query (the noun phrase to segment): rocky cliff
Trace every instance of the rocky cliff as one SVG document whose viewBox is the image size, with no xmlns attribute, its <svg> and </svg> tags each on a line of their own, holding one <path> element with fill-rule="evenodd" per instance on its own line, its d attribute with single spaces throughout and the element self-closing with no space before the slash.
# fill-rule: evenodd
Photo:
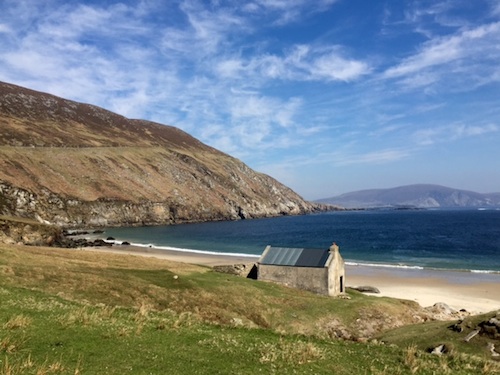
<svg viewBox="0 0 500 375">
<path fill-rule="evenodd" d="M 0 214 L 19 216 L 65 227 L 88 226 L 149 225 L 200 221 L 229 220 L 310 213 L 325 207 L 307 202 L 291 190 L 271 177 L 254 171 L 240 161 L 204 144 L 177 128 L 141 120 L 131 120 L 95 106 L 75 102 L 5 83 L 0 84 Z"/>
<path fill-rule="evenodd" d="M 46 225 L 30 219 L 20 219 L 8 217 L 0 215 L 0 243 L 15 244 L 25 244 L 37 246 L 51 246 L 55 245 L 60 246 L 66 246 L 65 242 L 66 240 L 61 229 L 54 226 Z"/>
</svg>

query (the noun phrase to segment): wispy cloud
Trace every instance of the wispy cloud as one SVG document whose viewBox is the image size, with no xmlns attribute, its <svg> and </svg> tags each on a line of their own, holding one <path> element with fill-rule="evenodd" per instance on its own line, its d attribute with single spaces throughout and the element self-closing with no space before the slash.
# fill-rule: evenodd
<svg viewBox="0 0 500 375">
<path fill-rule="evenodd" d="M 28 1 L 4 0 L 0 17 L 0 79 L 72 99 L 95 104 L 129 117 L 143 118 L 180 127 L 201 140 L 260 168 L 284 171 L 288 168 L 324 168 L 376 166 L 414 158 L 437 143 L 451 147 L 461 139 L 498 134 L 498 93 L 500 78 L 500 6 L 498 1 L 458 2 L 450 0 L 424 0 L 416 2 L 387 1 L 383 7 L 371 1 L 361 9 L 349 9 L 341 0 L 252 0 L 241 4 L 231 0 L 204 1 L 198 0 L 159 1 L 153 0 L 109 2 L 65 1 Z"/>
<path fill-rule="evenodd" d="M 183 55 L 190 60 L 210 56 L 219 52 L 229 41 L 231 35 L 238 35 L 246 30 L 249 26 L 244 18 L 232 12 L 230 8 L 214 7 L 209 9 L 199 2 L 187 0 L 188 1 L 181 2 L 180 9 L 187 21 L 186 24 L 176 24 L 170 25 L 160 32 L 162 34 L 161 47 L 167 60 L 172 53 L 178 53 Z M 204 61 L 199 61 L 202 65 Z"/>
<path fill-rule="evenodd" d="M 412 153 L 406 149 L 385 149 L 371 152 L 356 154 L 346 155 L 342 155 L 342 157 L 335 161 L 335 165 L 343 166 L 357 164 L 369 165 L 387 163 L 401 160 L 406 158 Z"/>
<path fill-rule="evenodd" d="M 0 24 L 0 33 L 8 34 L 12 33 L 12 31 L 10 27 L 8 25 L 4 24 Z"/>
<path fill-rule="evenodd" d="M 137 65 L 137 59 L 151 54 L 147 49 L 138 47 L 137 38 L 142 38 L 147 31 L 133 18 L 135 10 L 119 4 L 108 8 L 82 5 L 61 5 L 54 9 L 47 10 L 41 4 L 38 8 L 33 6 L 29 9 L 33 12 L 25 12 L 25 7 L 11 8 L 15 20 L 26 18 L 26 24 L 31 25 L 30 29 L 16 31 L 11 40 L 4 44 L 0 59 L 9 69 L 3 69 L 2 79 L 9 81 L 17 81 L 30 87 L 39 89 L 77 100 L 88 101 L 113 109 L 109 104 L 115 95 L 121 95 L 134 90 L 134 77 L 143 78 L 144 65 Z"/>
<path fill-rule="evenodd" d="M 415 148 L 392 148 L 380 149 L 373 151 L 359 150 L 354 143 L 348 143 L 336 149 L 330 150 L 324 152 L 295 155 L 291 157 L 291 163 L 273 163 L 272 167 L 278 169 L 285 170 L 287 167 L 293 169 L 299 166 L 304 167 L 329 166 L 342 167 L 352 165 L 358 165 L 371 166 L 399 161 L 407 158 L 414 154 Z"/>
<path fill-rule="evenodd" d="M 276 25 L 284 25 L 295 21 L 302 18 L 306 14 L 312 14 L 323 11 L 339 0 L 321 0 L 312 2 L 305 0 L 256 0 L 251 2 L 247 2 L 243 7 L 244 11 L 252 13 L 263 13 L 273 17 L 272 23 Z"/>
<path fill-rule="evenodd" d="M 216 71 L 221 77 L 228 78 L 251 79 L 253 83 L 257 79 L 276 79 L 306 81 L 352 81 L 370 73 L 372 69 L 369 63 L 347 57 L 338 46 L 318 47 L 307 45 L 296 45 L 287 50 L 282 56 L 266 54 L 254 56 L 249 60 L 237 57 L 233 57 L 219 62 Z"/>
<path fill-rule="evenodd" d="M 434 38 L 423 44 L 418 52 L 386 70 L 382 76 L 388 79 L 395 79 L 405 86 L 414 88 L 426 86 L 445 79 L 451 76 L 451 86 L 458 80 L 474 83 L 489 81 L 486 77 L 491 77 L 498 73 L 500 68 L 497 62 L 500 57 L 500 50 L 491 47 L 500 43 L 500 21 L 460 31 L 453 35 Z M 460 77 L 452 77 L 456 72 Z"/>
<path fill-rule="evenodd" d="M 500 128 L 497 124 L 474 125 L 467 125 L 458 123 L 450 125 L 432 128 L 428 128 L 419 130 L 414 133 L 413 137 L 418 145 L 425 146 L 429 146 L 435 144 L 435 143 L 450 142 L 465 138 L 481 136 L 487 134 L 496 133 L 500 132 Z"/>
<path fill-rule="evenodd" d="M 491 0 L 491 12 L 492 16 L 496 16 L 500 15 L 500 2 L 497 0 Z"/>
</svg>

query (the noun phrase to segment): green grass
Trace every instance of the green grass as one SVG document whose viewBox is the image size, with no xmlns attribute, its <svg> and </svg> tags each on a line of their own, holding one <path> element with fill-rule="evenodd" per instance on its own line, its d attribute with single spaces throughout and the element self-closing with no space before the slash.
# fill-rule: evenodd
<svg viewBox="0 0 500 375">
<path fill-rule="evenodd" d="M 180 374 L 232 374 L 277 373 L 354 374 L 387 373 L 387 367 L 405 374 L 403 351 L 395 347 L 362 344 L 333 340 L 323 340 L 297 335 L 285 335 L 263 329 L 234 328 L 200 322 L 190 316 L 170 312 L 142 311 L 136 309 L 118 308 L 110 310 L 105 307 L 88 306 L 70 302 L 54 297 L 48 297 L 41 293 L 15 288 L 2 288 L 3 303 L 0 312 L 0 321 L 4 328 L 0 337 L 2 358 L 0 364 L 0 373 L 58 373 L 120 374 L 124 373 L 141 374 L 159 373 Z M 26 322 L 20 326 L 9 328 L 9 322 L 15 320 Z"/>
<path fill-rule="evenodd" d="M 364 296 L 359 293 L 350 293 L 351 300 L 332 299 L 275 285 L 212 272 L 208 268 L 147 258 L 95 253 L 87 251 L 5 246 L 0 247 L 0 374 L 256 374 L 446 374 L 499 374 L 500 367 L 480 356 L 457 354 L 440 357 L 432 356 L 417 348 L 411 339 L 399 346 L 334 339 L 333 331 L 340 327 L 356 334 L 355 326 L 360 318 L 390 313 L 402 316 L 414 308 L 410 302 Z"/>
<path fill-rule="evenodd" d="M 4 369 L 8 366 L 19 369 L 19 373 L 37 373 L 41 367 L 47 369 L 55 364 L 64 370 L 53 373 L 103 373 L 114 374 L 129 373 L 140 374 L 144 373 L 203 374 L 215 373 L 223 374 L 290 371 L 300 373 L 329 373 L 340 370 L 338 363 L 342 358 L 356 352 L 366 359 L 350 368 L 366 373 L 370 370 L 372 352 L 397 352 L 395 348 L 375 347 L 337 341 L 325 341 L 294 335 L 280 335 L 269 330 L 257 329 L 234 328 L 200 322 L 189 314 L 177 314 L 167 310 L 162 312 L 124 308 L 109 309 L 105 306 L 92 306 L 69 302 L 56 297 L 47 297 L 42 293 L 16 288 L 3 288 L 0 312 L 0 323 L 3 327 L 0 343 L 1 363 Z M 27 361 L 34 364 L 30 367 L 26 366 Z M 22 324 L 12 324 L 15 320 Z"/>
</svg>

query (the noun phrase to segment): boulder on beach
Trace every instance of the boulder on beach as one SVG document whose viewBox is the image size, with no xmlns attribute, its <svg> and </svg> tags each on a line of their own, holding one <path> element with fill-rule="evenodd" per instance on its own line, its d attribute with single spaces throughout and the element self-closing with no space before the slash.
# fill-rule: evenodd
<svg viewBox="0 0 500 375">
<path fill-rule="evenodd" d="M 349 287 L 352 289 L 363 293 L 372 293 L 376 294 L 380 293 L 379 289 L 375 287 L 371 286 L 357 286 L 353 287 Z"/>
</svg>

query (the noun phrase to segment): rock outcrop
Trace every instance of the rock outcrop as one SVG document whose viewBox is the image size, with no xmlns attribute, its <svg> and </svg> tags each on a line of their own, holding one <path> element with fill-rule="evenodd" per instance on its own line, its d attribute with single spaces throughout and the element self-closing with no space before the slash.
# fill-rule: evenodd
<svg viewBox="0 0 500 375">
<path fill-rule="evenodd" d="M 141 120 L 131 120 L 92 105 L 78 103 L 5 83 L 0 84 L 0 214 L 19 216 L 65 227 L 92 226 L 149 225 L 200 221 L 233 220 L 308 213 L 329 208 L 324 205 L 307 202 L 294 192 L 271 177 L 254 171 L 240 161 L 200 142 L 186 133 L 174 127 Z"/>
<path fill-rule="evenodd" d="M 11 218 L 0 216 L 0 243 L 15 244 L 38 246 L 62 246 L 66 240 L 60 228 L 39 223 L 34 220 L 18 220 Z"/>
</svg>

